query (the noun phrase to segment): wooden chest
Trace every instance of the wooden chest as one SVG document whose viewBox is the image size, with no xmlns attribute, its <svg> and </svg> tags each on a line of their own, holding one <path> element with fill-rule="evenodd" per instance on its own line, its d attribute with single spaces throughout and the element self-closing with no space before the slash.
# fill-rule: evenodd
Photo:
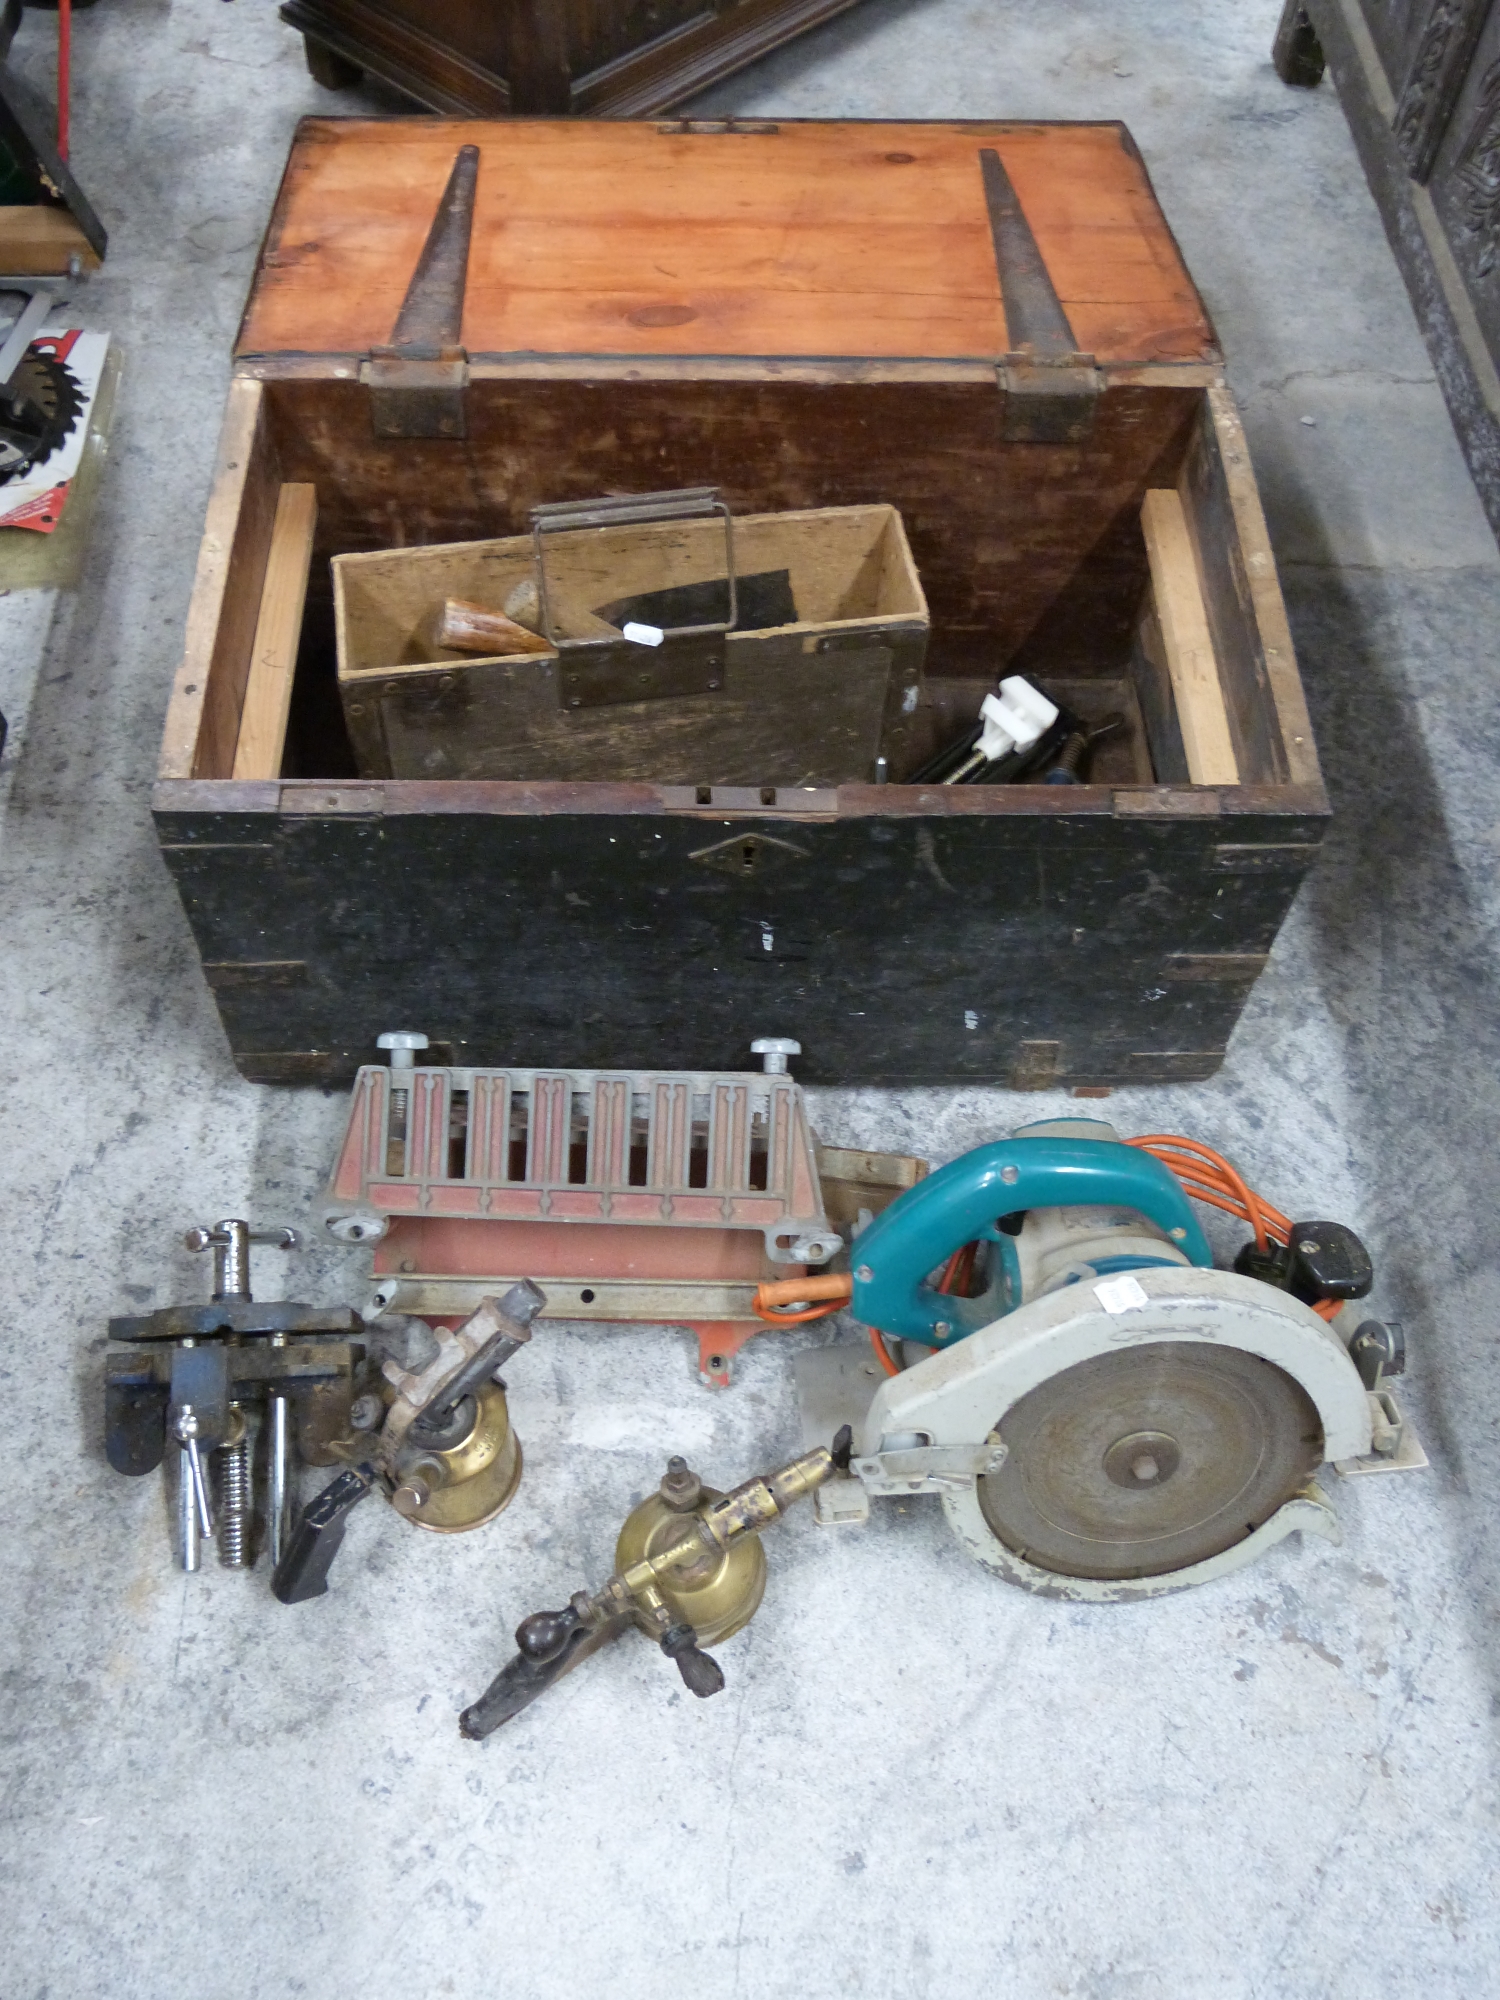
<svg viewBox="0 0 1500 2000">
<path fill-rule="evenodd" d="M 1256 488 L 1212 329 L 1121 125 L 490 123 L 309 121 L 299 131 L 242 328 L 183 661 L 173 694 L 153 806 L 240 1071 L 255 1080 L 347 1079 L 385 1028 L 424 1029 L 445 1059 L 491 1064 L 734 1068 L 755 1035 L 795 1035 L 805 1081 L 1099 1086 L 1210 1075 L 1326 826 L 1327 806 Z M 883 504 L 898 509 L 932 619 L 920 727 L 933 749 L 953 737 L 1000 674 L 1025 674 L 1083 719 L 1123 716 L 1082 785 L 873 783 L 866 768 L 821 786 L 359 778 L 338 702 L 330 557 L 520 534 L 538 504 L 711 484 L 738 515 Z M 316 488 L 316 535 L 283 761 L 273 775 L 233 776 L 280 488 Z M 1190 783 L 1191 737 L 1162 660 L 1176 618 L 1142 533 L 1147 496 L 1175 510 L 1232 776 Z"/>
</svg>

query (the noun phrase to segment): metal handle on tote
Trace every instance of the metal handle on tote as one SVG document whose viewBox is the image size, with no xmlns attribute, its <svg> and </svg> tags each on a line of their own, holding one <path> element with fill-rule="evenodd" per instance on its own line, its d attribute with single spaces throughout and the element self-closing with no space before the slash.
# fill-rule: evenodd
<svg viewBox="0 0 1500 2000">
<path fill-rule="evenodd" d="M 588 529 L 700 519 L 718 514 L 724 523 L 729 604 L 728 621 L 665 628 L 665 635 L 674 638 L 717 635 L 729 632 L 737 625 L 738 605 L 732 516 L 717 487 L 699 487 L 646 494 L 608 497 L 582 502 L 547 503 L 532 508 L 531 519 L 542 633 L 557 651 L 598 644 L 598 640 L 561 638 L 552 627 L 543 538 L 550 535 Z"/>
</svg>

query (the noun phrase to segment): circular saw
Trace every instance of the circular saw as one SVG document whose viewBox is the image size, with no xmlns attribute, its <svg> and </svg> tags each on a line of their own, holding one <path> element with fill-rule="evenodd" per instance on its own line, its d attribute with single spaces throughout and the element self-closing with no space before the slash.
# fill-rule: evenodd
<svg viewBox="0 0 1500 2000">
<path fill-rule="evenodd" d="M 1331 1221 L 1293 1222 L 1266 1203 L 1211 1149 L 1163 1134 L 1127 1143 L 1101 1121 L 1069 1119 L 1040 1124 L 959 1158 L 904 1193 L 854 1238 L 849 1277 L 801 1280 L 801 1294 L 844 1304 L 871 1329 L 875 1360 L 844 1347 L 809 1351 L 796 1364 L 809 1433 L 845 1416 L 856 1424 L 850 1471 L 818 1494 L 822 1521 L 866 1519 L 871 1496 L 937 1493 L 963 1547 L 992 1572 L 1048 1597 L 1105 1601 L 1176 1591 L 1241 1566 L 1297 1528 L 1340 1540 L 1339 1521 L 1315 1476 L 1327 1462 L 1343 1473 L 1420 1467 L 1427 1462 L 1388 1385 L 1405 1365 L 1399 1334 L 1358 1307 L 1374 1283 L 1370 1259 L 1353 1231 Z M 1217 1270 L 1189 1194 L 1243 1217 L 1255 1232 L 1230 1271 Z M 765 1315 L 808 1309 L 791 1280 L 761 1289 Z"/>
<path fill-rule="evenodd" d="M 84 400 L 79 384 L 67 366 L 38 342 L 56 300 L 51 286 L 20 280 L 0 283 L 0 298 L 19 301 L 0 338 L 0 485 L 16 479 L 47 459 L 72 434 L 83 412 Z"/>
<path fill-rule="evenodd" d="M 0 390 L 0 484 L 10 482 L 46 460 L 72 433 L 82 414 L 83 398 L 80 386 L 66 364 L 33 346 L 28 348 Z"/>
</svg>

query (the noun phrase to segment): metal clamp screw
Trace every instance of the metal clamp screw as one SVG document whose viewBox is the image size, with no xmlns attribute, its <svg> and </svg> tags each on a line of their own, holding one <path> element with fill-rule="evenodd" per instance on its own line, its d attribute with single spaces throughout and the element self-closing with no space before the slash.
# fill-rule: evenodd
<svg viewBox="0 0 1500 2000">
<path fill-rule="evenodd" d="M 755 1039 L 751 1045 L 751 1053 L 763 1057 L 763 1069 L 766 1074 L 779 1075 L 788 1073 L 788 1058 L 802 1054 L 801 1044 L 793 1039 L 781 1037 Z"/>
<path fill-rule="evenodd" d="M 215 1260 L 213 1299 L 217 1302 L 229 1300 L 250 1301 L 249 1266 L 249 1247 L 253 1244 L 269 1245 L 288 1251 L 298 1247 L 300 1240 L 295 1230 L 286 1227 L 254 1232 L 242 1218 L 225 1218 L 210 1227 L 194 1227 L 183 1238 L 186 1249 L 195 1252 L 213 1249 Z"/>
<path fill-rule="evenodd" d="M 424 1033 L 405 1031 L 391 1031 L 380 1034 L 377 1039 L 377 1047 L 390 1052 L 390 1066 L 392 1070 L 414 1068 L 415 1053 L 429 1049 L 429 1039 Z"/>
</svg>

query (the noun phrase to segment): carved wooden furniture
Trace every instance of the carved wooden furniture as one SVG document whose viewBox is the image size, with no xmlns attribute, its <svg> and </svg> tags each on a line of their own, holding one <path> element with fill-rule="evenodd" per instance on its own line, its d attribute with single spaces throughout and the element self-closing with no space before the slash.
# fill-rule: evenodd
<svg viewBox="0 0 1500 2000">
<path fill-rule="evenodd" d="M 438 9 L 425 0 L 287 0 L 280 17 L 304 34 L 309 70 L 330 89 L 350 86 L 367 72 L 435 111 L 488 116 L 565 114 L 643 116 L 659 113 L 855 4 L 855 0 L 450 0 Z"/>
<path fill-rule="evenodd" d="M 1284 82 L 1309 87 L 1331 70 L 1468 461 L 1493 529 L 1500 535 L 1500 168 L 1500 9 L 1490 0 L 1288 0 L 1277 34 L 1273 57 Z"/>
</svg>

